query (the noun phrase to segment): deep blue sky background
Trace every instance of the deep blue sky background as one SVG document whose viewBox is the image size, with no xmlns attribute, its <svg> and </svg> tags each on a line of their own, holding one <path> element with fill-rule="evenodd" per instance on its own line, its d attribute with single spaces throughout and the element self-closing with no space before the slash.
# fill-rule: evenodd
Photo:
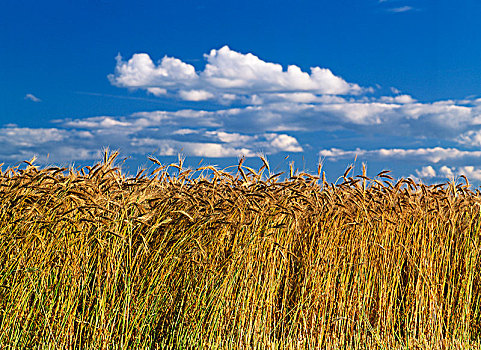
<svg viewBox="0 0 481 350">
<path fill-rule="evenodd" d="M 160 110 L 171 111 L 188 108 L 209 110 L 215 108 L 209 103 L 200 103 L 171 98 L 156 97 L 141 90 L 132 90 L 115 86 L 106 77 L 114 72 L 118 52 L 126 61 L 137 53 L 148 53 L 155 63 L 164 56 L 176 57 L 202 71 L 205 65 L 204 54 L 227 45 L 234 51 L 254 54 L 264 61 L 279 63 L 285 68 L 292 63 L 307 72 L 314 66 L 326 68 L 348 82 L 376 89 L 370 96 L 392 96 L 391 86 L 423 103 L 447 100 L 475 99 L 481 95 L 481 5 L 480 1 L 374 0 L 346 1 L 219 1 L 128 1 L 98 0 L 76 1 L 39 1 L 3 0 L 0 7 L 0 125 L 15 124 L 19 127 L 38 128 L 58 127 L 51 120 L 88 118 L 98 116 L 127 116 L 135 112 Z M 383 139 L 351 126 L 339 131 L 319 130 L 315 132 L 291 131 L 286 133 L 297 138 L 306 152 L 291 154 L 294 158 L 304 157 L 310 164 L 317 161 L 319 149 L 339 148 L 352 150 L 358 147 L 363 149 L 412 147 L 453 147 L 455 138 L 418 137 L 414 139 L 402 134 Z M 376 169 L 397 167 L 399 175 L 407 176 L 422 168 L 422 164 L 410 159 L 379 160 L 366 158 Z M 333 163 L 332 172 L 341 172 L 352 159 L 331 162 L 326 159 L 326 163 Z M 477 156 L 456 167 L 479 165 Z M 458 149 L 476 151 L 476 144 L 464 144 Z M 37 103 L 25 98 L 26 94 L 32 94 L 42 101 Z M 282 160 L 288 153 L 277 152 L 271 156 Z M 215 159 L 218 164 L 232 163 L 231 159 Z M 437 163 L 438 169 L 441 165 L 452 166 L 447 163 Z M 142 157 L 138 155 L 133 165 Z"/>
</svg>

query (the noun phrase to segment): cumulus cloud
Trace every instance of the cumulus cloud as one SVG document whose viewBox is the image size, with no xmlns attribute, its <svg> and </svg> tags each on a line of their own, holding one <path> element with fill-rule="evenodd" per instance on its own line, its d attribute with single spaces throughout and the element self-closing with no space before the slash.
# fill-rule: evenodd
<svg viewBox="0 0 481 350">
<path fill-rule="evenodd" d="M 270 140 L 270 144 L 276 149 L 283 150 L 281 151 L 296 152 L 302 152 L 303 150 L 296 139 L 294 137 L 284 134 L 279 135 L 273 134 L 266 134 L 265 136 Z"/>
<path fill-rule="evenodd" d="M 24 98 L 25 100 L 29 100 L 35 102 L 41 102 L 41 99 L 40 99 L 34 95 L 30 93 L 27 93 Z"/>
<path fill-rule="evenodd" d="M 157 66 L 152 60 L 148 54 L 144 53 L 133 54 L 131 59 L 125 62 L 119 54 L 116 58 L 117 62 L 115 74 L 109 76 L 110 81 L 117 86 L 132 88 L 143 88 L 147 89 L 151 88 L 164 89 L 173 87 L 177 88 L 180 86 L 193 86 L 198 79 L 198 76 L 193 66 L 185 63 L 178 59 L 165 56 Z M 161 91 L 163 90 L 151 90 L 152 93 Z"/>
<path fill-rule="evenodd" d="M 441 167 L 439 171 L 441 175 L 442 175 L 448 178 L 452 178 L 454 175 L 453 170 L 455 170 L 455 168 L 451 168 L 445 165 Z"/>
<path fill-rule="evenodd" d="M 245 91 L 254 93 L 265 92 L 296 91 L 310 91 L 322 94 L 357 94 L 361 92 L 361 88 L 356 84 L 349 84 L 341 78 L 334 75 L 329 69 L 317 67 L 311 68 L 311 73 L 303 72 L 298 66 L 290 65 L 285 72 L 281 65 L 264 61 L 252 54 L 243 54 L 232 50 L 225 46 L 218 50 L 213 50 L 205 57 L 208 62 L 204 70 L 201 74 L 205 82 L 215 87 Z"/>
<path fill-rule="evenodd" d="M 328 68 L 312 67 L 309 73 L 294 65 L 289 65 L 285 71 L 280 64 L 265 61 L 250 53 L 244 54 L 231 50 L 227 45 L 217 50 L 211 50 L 209 54 L 204 55 L 207 62 L 203 71 L 197 72 L 193 66 L 183 62 L 179 59 L 165 56 L 159 63 L 155 64 L 148 54 L 142 53 L 134 54 L 127 62 L 117 55 L 117 63 L 114 74 L 108 75 L 111 83 L 120 87 L 144 89 L 155 95 L 163 95 L 169 92 L 176 94 L 182 99 L 190 101 L 201 101 L 214 98 L 220 101 L 229 102 L 238 99 L 248 99 L 261 94 L 277 94 L 278 98 L 296 99 L 303 102 L 315 99 L 315 95 L 357 95 L 365 91 L 359 85 L 347 82 L 343 79 L 335 75 Z"/>
<path fill-rule="evenodd" d="M 419 178 L 431 178 L 436 177 L 436 172 L 432 166 L 423 166 L 421 170 L 417 170 L 416 168 L 416 173 Z"/>
</svg>

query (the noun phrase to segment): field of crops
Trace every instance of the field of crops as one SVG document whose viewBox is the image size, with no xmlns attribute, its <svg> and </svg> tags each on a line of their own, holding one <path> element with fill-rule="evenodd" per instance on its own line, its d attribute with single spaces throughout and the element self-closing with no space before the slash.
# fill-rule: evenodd
<svg viewBox="0 0 481 350">
<path fill-rule="evenodd" d="M 0 175 L 0 348 L 101 349 L 197 348 L 228 349 L 479 349 L 481 344 L 481 193 L 469 186 L 466 179 L 437 186 L 426 186 L 407 179 L 396 181 L 385 171 L 372 179 L 347 173 L 335 184 L 328 184 L 321 174 L 271 174 L 267 161 L 259 171 L 240 165 L 223 171 L 210 167 L 186 171 L 180 164 L 166 168 L 157 162 L 154 174 L 139 173 L 136 178 L 126 178 L 114 165 L 116 153 L 106 156 L 102 163 L 76 171 L 56 168 L 40 169 L 32 165 L 3 171 Z"/>
</svg>

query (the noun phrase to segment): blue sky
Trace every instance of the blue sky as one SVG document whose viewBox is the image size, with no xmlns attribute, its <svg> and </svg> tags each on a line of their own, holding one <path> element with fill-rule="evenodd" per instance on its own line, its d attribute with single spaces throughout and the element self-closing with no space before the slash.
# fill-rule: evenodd
<svg viewBox="0 0 481 350">
<path fill-rule="evenodd" d="M 137 167 L 148 165 L 147 156 L 154 155 L 163 162 L 175 161 L 179 152 L 186 156 L 186 164 L 194 166 L 201 161 L 221 167 L 234 164 L 244 154 L 252 166 L 260 163 L 256 156 L 264 153 L 273 166 L 284 171 L 291 160 L 300 169 L 314 171 L 320 158 L 329 178 L 333 182 L 355 158 L 358 170 L 365 161 L 370 175 L 389 168 L 397 176 L 414 176 L 426 182 L 435 182 L 465 173 L 473 181 L 481 181 L 481 4 L 477 1 L 377 0 L 335 1 L 144 1 L 95 0 L 75 1 L 19 1 L 3 0 L 0 7 L 0 160 L 11 165 L 37 154 L 39 164 L 82 165 L 93 164 L 104 146 L 120 150 L 122 156 L 129 157 L 124 166 L 133 173 Z"/>
</svg>

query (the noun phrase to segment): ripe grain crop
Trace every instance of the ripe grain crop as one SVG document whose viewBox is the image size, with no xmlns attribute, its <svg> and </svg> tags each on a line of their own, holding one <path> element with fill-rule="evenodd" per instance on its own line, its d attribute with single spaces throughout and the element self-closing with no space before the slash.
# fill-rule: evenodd
<svg viewBox="0 0 481 350">
<path fill-rule="evenodd" d="M 481 193 L 468 185 L 467 180 L 429 186 L 407 179 L 393 180 L 386 171 L 371 179 L 365 175 L 350 176 L 348 170 L 337 184 L 327 183 L 322 175 L 291 172 L 285 177 L 271 173 L 267 161 L 258 171 L 239 163 L 236 167 L 222 170 L 211 167 L 183 169 L 182 162 L 166 167 L 153 158 L 157 170 L 147 176 L 143 171 L 135 177 L 126 177 L 114 164 L 116 153 L 106 154 L 103 162 L 80 170 L 56 168 L 40 169 L 28 162 L 25 168 L 10 168 L 0 173 L 0 349 L 61 349 L 182 349 L 186 348 L 249 349 L 479 349 L 481 342 Z"/>
</svg>

